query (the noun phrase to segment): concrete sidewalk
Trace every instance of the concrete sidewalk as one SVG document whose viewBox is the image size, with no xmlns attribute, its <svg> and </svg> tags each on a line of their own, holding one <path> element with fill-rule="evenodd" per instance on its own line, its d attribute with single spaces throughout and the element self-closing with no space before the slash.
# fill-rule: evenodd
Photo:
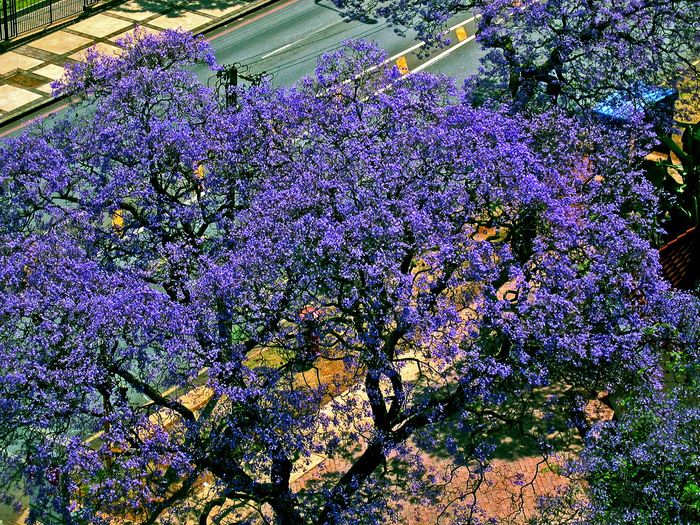
<svg viewBox="0 0 700 525">
<path fill-rule="evenodd" d="M 90 16 L 82 15 L 74 21 L 50 26 L 28 38 L 18 39 L 17 46 L 0 54 L 0 126 L 22 120 L 24 115 L 52 103 L 50 83 L 62 76 L 64 65 L 81 60 L 88 48 L 94 47 L 104 53 L 119 53 L 119 48 L 114 42 L 135 29 L 137 25 L 154 34 L 169 28 L 180 28 L 197 33 L 205 33 L 272 3 L 277 0 L 197 0 L 190 2 L 179 0 L 129 0 L 122 3 L 111 3 L 108 9 L 96 12 Z"/>
</svg>

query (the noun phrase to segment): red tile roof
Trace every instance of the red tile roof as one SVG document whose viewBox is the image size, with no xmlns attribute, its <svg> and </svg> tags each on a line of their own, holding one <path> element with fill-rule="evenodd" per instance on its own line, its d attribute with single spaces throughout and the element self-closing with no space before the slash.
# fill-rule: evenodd
<svg viewBox="0 0 700 525">
<path fill-rule="evenodd" d="M 662 267 L 664 277 L 675 287 L 681 289 L 692 289 L 700 279 L 700 230 L 697 226 L 690 229 L 675 239 L 664 246 L 659 250 L 660 260 Z"/>
</svg>

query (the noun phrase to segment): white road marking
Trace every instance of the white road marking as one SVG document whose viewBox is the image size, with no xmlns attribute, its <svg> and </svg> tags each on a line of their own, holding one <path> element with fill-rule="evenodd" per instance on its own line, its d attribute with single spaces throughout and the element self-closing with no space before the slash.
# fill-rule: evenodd
<svg viewBox="0 0 700 525">
<path fill-rule="evenodd" d="M 475 35 L 474 35 L 450 47 L 440 54 L 420 65 L 408 73 L 416 73 L 428 67 L 432 64 L 440 60 L 460 47 L 475 39 Z"/>
<path fill-rule="evenodd" d="M 261 57 L 261 60 L 272 56 L 279 53 L 284 50 L 301 42 L 316 34 L 326 30 L 342 23 L 346 21 L 342 19 L 332 24 L 315 31 L 295 41 L 285 45 Z"/>
<path fill-rule="evenodd" d="M 261 59 L 265 59 L 278 53 L 284 50 L 285 49 L 290 47 L 296 43 L 297 42 L 293 42 L 285 45 L 261 57 Z"/>
<path fill-rule="evenodd" d="M 481 15 L 476 15 L 478 16 L 473 16 L 470 18 L 451 27 L 448 31 L 452 31 L 458 28 L 459 27 L 469 23 L 475 21 L 477 17 L 481 19 Z"/>
<path fill-rule="evenodd" d="M 388 59 L 388 62 L 392 62 L 403 56 L 424 46 L 425 42 L 421 42 L 407 49 L 402 51 Z M 448 29 L 448 32 L 453 31 L 459 27 L 460 27 L 474 21 L 478 17 L 474 16 L 466 20 L 459 23 Z M 472 40 L 475 37 L 471 37 Z"/>
</svg>

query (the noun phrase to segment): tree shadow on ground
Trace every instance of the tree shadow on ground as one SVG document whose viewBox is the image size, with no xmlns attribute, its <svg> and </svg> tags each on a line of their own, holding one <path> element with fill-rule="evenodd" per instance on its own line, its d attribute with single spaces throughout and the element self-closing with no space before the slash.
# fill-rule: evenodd
<svg viewBox="0 0 700 525">
<path fill-rule="evenodd" d="M 523 523 L 534 514 L 538 497 L 552 493 L 568 481 L 560 475 L 562 465 L 582 448 L 582 440 L 576 428 L 571 428 L 567 411 L 556 405 L 550 405 L 556 410 L 549 410 L 548 402 L 554 397 L 562 397 L 567 389 L 563 387 L 549 387 L 539 389 L 495 407 L 493 411 L 512 422 L 508 425 L 494 418 L 494 430 L 488 433 L 471 431 L 469 423 L 457 417 L 414 437 L 412 444 L 415 450 L 414 458 L 398 456 L 392 459 L 390 473 L 393 483 L 404 488 L 408 505 L 419 508 L 430 506 L 444 510 L 432 517 L 415 523 L 476 523 L 495 516 L 499 523 Z M 493 449 L 487 461 L 474 460 L 474 448 L 480 440 L 491 445 Z M 417 468 L 415 457 L 421 458 Z"/>
<path fill-rule="evenodd" d="M 144 11 L 156 13 L 160 15 L 175 18 L 182 16 L 184 11 L 211 11 L 216 15 L 233 14 L 244 11 L 245 7 L 255 4 L 255 0 L 238 0 L 233 2 L 221 0 L 195 0 L 191 1 L 181 0 L 125 0 L 127 1 L 110 4 L 110 9 L 117 13 L 135 13 Z"/>
</svg>

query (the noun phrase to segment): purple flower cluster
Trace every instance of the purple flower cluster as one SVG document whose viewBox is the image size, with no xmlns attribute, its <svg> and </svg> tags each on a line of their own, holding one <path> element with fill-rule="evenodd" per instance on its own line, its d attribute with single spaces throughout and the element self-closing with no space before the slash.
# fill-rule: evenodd
<svg viewBox="0 0 700 525">
<path fill-rule="evenodd" d="M 320 58 L 317 74 L 286 90 L 263 85 L 239 92 L 236 107 L 226 109 L 184 66 L 212 60 L 208 45 L 186 33 L 167 31 L 159 36 L 138 35 L 117 59 L 91 53 L 84 65 L 74 66 L 58 90 L 81 98 L 90 115 L 42 122 L 0 148 L 0 203 L 6 218 L 0 226 L 0 484 L 22 487 L 43 510 L 53 507 L 74 523 L 108 523 L 115 515 L 138 523 L 174 523 L 189 518 L 227 523 L 269 516 L 279 524 L 380 522 L 396 514 L 395 501 L 406 497 L 390 469 L 402 464 L 408 485 L 431 494 L 416 447 L 437 448 L 429 432 L 451 427 L 459 438 L 446 441 L 446 451 L 458 466 L 477 464 L 482 475 L 494 448 L 493 435 L 514 422 L 514 410 L 537 387 L 566 383 L 576 395 L 546 408 L 568 414 L 577 407 L 576 396 L 659 381 L 662 343 L 687 344 L 671 334 L 679 302 L 659 277 L 657 255 L 646 240 L 656 203 L 651 188 L 637 170 L 628 130 L 608 132 L 552 109 L 537 115 L 517 114 L 504 105 L 475 108 L 463 102 L 450 79 L 423 74 L 401 79 L 379 50 L 365 42 L 348 42 L 343 51 Z M 347 455 L 348 467 L 298 491 L 292 484 L 293 469 L 312 455 Z M 341 362 L 345 368 L 335 377 L 321 379 L 323 370 Z"/>
</svg>

